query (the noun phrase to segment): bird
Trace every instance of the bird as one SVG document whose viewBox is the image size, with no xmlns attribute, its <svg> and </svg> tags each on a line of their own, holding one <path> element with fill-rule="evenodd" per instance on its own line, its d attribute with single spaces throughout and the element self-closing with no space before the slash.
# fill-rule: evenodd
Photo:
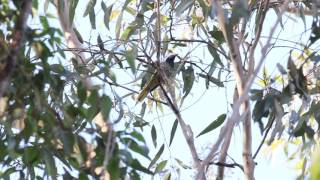
<svg viewBox="0 0 320 180">
<path fill-rule="evenodd" d="M 169 55 L 164 62 L 160 63 L 160 68 L 155 72 L 144 86 L 139 94 L 137 98 L 138 103 L 139 102 L 143 101 L 149 92 L 151 92 L 157 88 L 160 84 L 161 83 L 168 81 L 166 80 L 171 80 L 175 78 L 175 74 L 176 74 L 174 66 L 174 60 L 177 55 L 178 54 L 171 54 L 173 55 Z M 167 79 L 163 79 L 165 78 L 160 76 L 165 75 Z M 160 70 L 164 73 L 160 73 L 159 71 Z"/>
</svg>

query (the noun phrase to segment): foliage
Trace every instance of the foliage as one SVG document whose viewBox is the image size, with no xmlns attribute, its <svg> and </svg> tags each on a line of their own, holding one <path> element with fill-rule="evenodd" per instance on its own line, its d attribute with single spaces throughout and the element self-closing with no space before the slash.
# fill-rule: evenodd
<svg viewBox="0 0 320 180">
<path fill-rule="evenodd" d="M 169 166 L 169 159 L 160 159 L 167 149 L 174 141 L 178 126 L 184 127 L 172 104 L 176 103 L 183 107 L 185 100 L 191 97 L 194 90 L 202 87 L 210 91 L 234 86 L 232 72 L 232 54 L 229 45 L 231 39 L 242 38 L 243 43 L 251 46 L 250 41 L 259 31 L 259 23 L 251 30 L 247 29 L 247 22 L 263 19 L 266 12 L 261 3 L 255 1 L 251 4 L 244 0 L 227 2 L 223 5 L 225 16 L 225 29 L 217 24 L 219 11 L 208 1 L 201 0 L 191 1 L 136 1 L 126 0 L 122 2 L 89 0 L 84 9 L 78 8 L 83 2 L 76 0 L 69 0 L 69 5 L 48 0 L 44 2 L 32 0 L 32 11 L 23 33 L 23 44 L 16 55 L 17 63 L 12 67 L 7 67 L 13 56 L 10 49 L 15 40 L 19 16 L 24 13 L 23 4 L 29 1 L 3 0 L 0 7 L 0 71 L 5 72 L 6 68 L 10 68 L 8 87 L 0 99 L 0 177 L 6 178 L 15 177 L 37 179 L 77 178 L 82 179 L 98 178 L 123 179 L 139 179 L 143 176 L 157 176 L 170 179 L 172 170 Z M 266 67 L 260 80 L 261 87 L 251 87 L 250 100 L 254 105 L 252 111 L 252 120 L 258 123 L 261 133 L 268 138 L 269 146 L 276 138 L 303 139 L 300 153 L 310 156 L 313 149 L 318 142 L 317 137 L 320 125 L 319 78 L 318 68 L 319 60 L 317 45 L 320 35 L 318 14 L 313 14 L 309 43 L 297 48 L 292 48 L 289 55 L 286 69 L 283 64 L 277 63 L 279 74 L 269 75 Z M 160 60 L 165 58 L 170 52 L 179 53 L 180 62 L 175 64 L 177 72 L 176 82 L 166 88 L 168 93 L 159 88 L 141 106 L 140 112 L 131 109 L 138 92 L 152 76 Z M 178 118 L 172 123 L 169 143 L 163 143 L 155 123 L 145 117 L 146 109 L 155 112 L 158 108 L 163 112 L 170 106 Z M 69 48 L 65 43 L 64 31 L 54 22 L 61 16 L 58 12 L 67 12 L 70 25 L 79 18 L 89 21 L 85 24 L 77 24 L 71 27 L 79 42 L 83 44 L 84 48 Z M 227 121 L 229 112 L 221 112 L 219 116 L 197 135 L 206 136 Z M 299 15 L 306 27 L 306 20 L 304 12 L 316 6 L 309 1 L 295 1 L 291 4 L 300 10 Z M 103 23 L 103 31 L 90 35 L 81 34 L 81 28 L 89 24 L 93 30 L 100 29 Z M 313 163 L 303 168 L 311 168 L 311 177 L 318 177 L 317 164 Z M 204 49 L 205 59 L 201 60 L 198 56 L 199 51 L 191 50 L 190 46 Z M 234 30 L 240 27 L 244 24 L 245 37 L 238 37 Z M 185 23 L 193 35 L 184 34 L 178 26 Z M 147 142 L 144 130 L 151 126 L 151 143 Z M 267 7 L 278 12 L 282 3 L 274 3 Z M 89 56 L 82 65 L 78 60 L 81 52 Z M 192 168 L 176 158 L 177 165 L 185 169 Z M 241 68 L 246 69 L 247 54 L 242 50 L 244 58 Z M 291 105 L 300 101 L 302 106 L 294 110 Z M 152 147 L 158 149 L 153 157 L 149 152 Z M 91 85 L 87 85 L 87 79 L 94 81 Z M 45 14 L 39 13 L 44 6 Z"/>
</svg>

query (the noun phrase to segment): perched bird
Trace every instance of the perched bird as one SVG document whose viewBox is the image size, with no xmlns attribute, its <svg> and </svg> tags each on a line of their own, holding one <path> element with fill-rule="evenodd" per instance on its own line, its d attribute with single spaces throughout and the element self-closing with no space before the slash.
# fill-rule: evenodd
<svg viewBox="0 0 320 180">
<path fill-rule="evenodd" d="M 169 56 L 168 57 L 164 62 L 160 63 L 160 68 L 153 74 L 149 80 L 142 89 L 137 98 L 137 101 L 141 102 L 147 95 L 148 93 L 153 91 L 155 89 L 160 85 L 160 83 L 166 82 L 167 80 L 171 80 L 175 78 L 175 74 L 176 74 L 174 66 L 174 60 L 177 55 L 178 54 L 174 54 Z M 167 76 L 165 77 L 161 77 L 162 75 Z M 159 71 L 159 70 L 163 72 L 161 74 Z M 163 79 L 166 78 L 168 79 Z"/>
</svg>

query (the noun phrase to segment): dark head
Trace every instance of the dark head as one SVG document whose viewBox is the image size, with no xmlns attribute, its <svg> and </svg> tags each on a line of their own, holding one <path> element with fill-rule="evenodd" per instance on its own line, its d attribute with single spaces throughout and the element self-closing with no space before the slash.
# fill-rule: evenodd
<svg viewBox="0 0 320 180">
<path fill-rule="evenodd" d="M 169 56 L 168 56 L 166 60 L 167 63 L 172 67 L 174 67 L 174 60 L 177 55 L 178 54 L 174 54 Z"/>
</svg>

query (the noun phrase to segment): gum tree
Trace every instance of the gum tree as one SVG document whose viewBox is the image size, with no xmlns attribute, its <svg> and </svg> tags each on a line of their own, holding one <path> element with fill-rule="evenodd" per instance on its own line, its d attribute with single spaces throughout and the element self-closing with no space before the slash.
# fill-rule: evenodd
<svg viewBox="0 0 320 180">
<path fill-rule="evenodd" d="M 245 179 L 254 179 L 255 160 L 264 142 L 271 146 L 275 139 L 287 141 L 286 151 L 289 143 L 296 142 L 295 153 L 291 156 L 299 160 L 298 153 L 305 156 L 301 160 L 301 177 L 307 176 L 316 179 L 319 173 L 315 156 L 314 163 L 310 163 L 311 155 L 317 149 L 319 116 L 318 87 L 318 40 L 320 35 L 319 18 L 319 3 L 315 1 L 247 1 L 243 0 L 235 1 L 202 0 L 192 1 L 148 1 L 110 1 L 92 0 L 84 2 L 76 0 L 3 0 L 0 6 L 0 52 L 0 105 L 1 139 L 0 143 L 1 177 L 40 178 L 75 178 L 84 179 L 93 178 L 116 179 L 149 177 L 156 176 L 166 180 L 177 174 L 178 168 L 193 169 L 193 179 L 204 179 L 214 176 L 209 172 L 214 169 L 216 179 L 223 179 L 226 168 L 240 168 Z M 188 124 L 183 109 L 190 106 L 190 99 L 199 88 L 214 92 L 221 88 L 232 92 L 233 96 L 225 96 L 225 103 L 229 107 L 204 128 L 197 136 L 207 136 L 211 144 L 201 144 L 208 152 L 196 147 L 197 139 L 193 128 Z M 176 80 L 170 84 L 163 83 L 141 103 L 135 101 L 140 89 L 145 86 L 156 71 L 165 79 L 159 64 L 171 53 L 178 54 L 179 62 L 175 62 Z M 168 159 L 160 160 L 174 142 L 177 128 L 181 128 L 181 136 L 187 145 L 193 165 L 187 165 L 177 158 L 174 164 L 172 154 Z M 304 26 L 307 38 L 303 43 L 279 39 L 277 32 L 285 27 L 287 17 L 294 18 L 299 26 Z M 268 74 L 268 66 L 262 67 L 276 48 L 287 52 L 287 62 L 277 62 L 277 74 Z M 165 139 L 164 130 L 149 119 L 150 114 L 163 113 L 173 113 L 174 119 L 162 119 L 170 124 L 169 143 Z M 242 142 L 242 160 L 237 162 L 227 156 L 232 138 Z M 261 146 L 253 147 L 252 141 L 258 141 L 252 135 L 253 121 L 259 126 L 262 136 Z M 232 137 L 236 126 L 241 128 L 242 137 Z M 291 45 L 277 46 L 279 42 L 285 41 Z M 217 137 L 210 137 L 210 131 L 216 131 Z M 150 148 L 156 148 L 155 153 L 149 153 Z M 147 139 L 147 129 L 152 134 Z M 302 106 L 296 107 L 297 102 Z"/>
</svg>

